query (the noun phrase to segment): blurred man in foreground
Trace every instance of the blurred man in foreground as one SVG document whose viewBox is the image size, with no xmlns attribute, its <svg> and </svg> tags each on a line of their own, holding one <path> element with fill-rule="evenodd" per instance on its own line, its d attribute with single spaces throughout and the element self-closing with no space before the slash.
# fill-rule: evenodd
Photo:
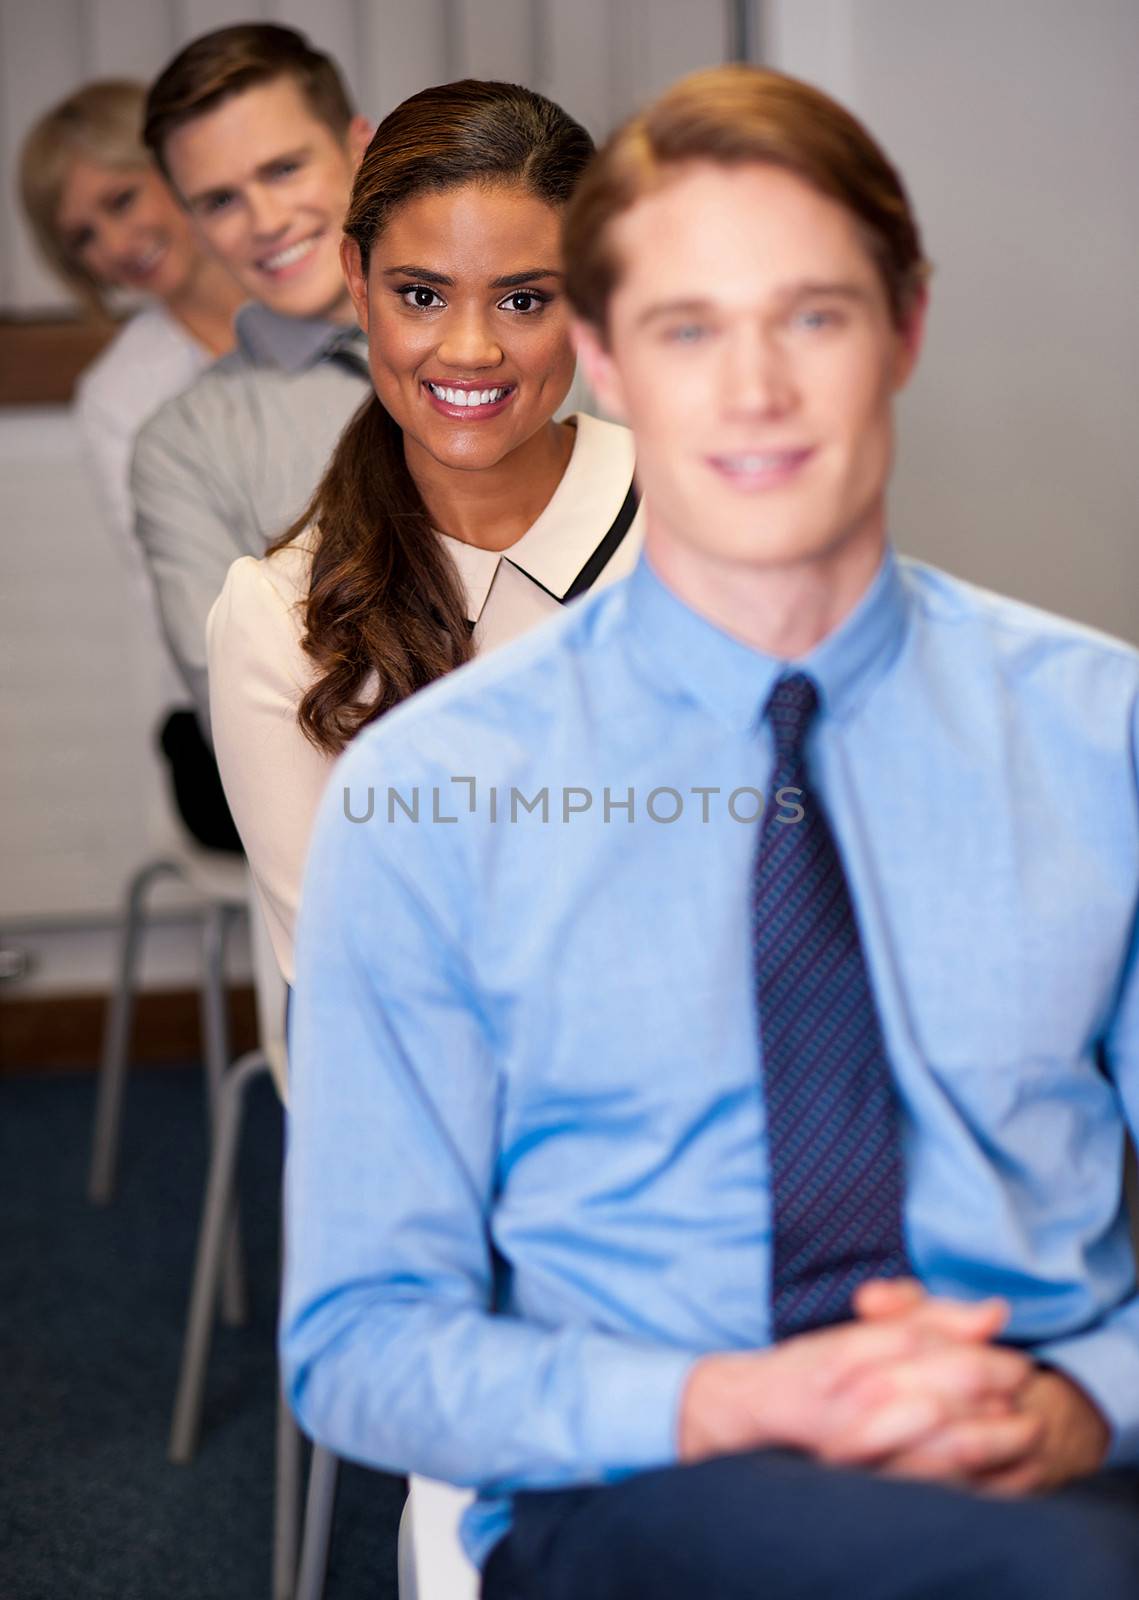
<svg viewBox="0 0 1139 1600">
<path fill-rule="evenodd" d="M 647 515 L 645 556 L 632 577 L 519 645 L 420 694 L 356 739 L 329 786 L 310 861 L 299 937 L 283 1350 L 291 1399 L 307 1430 L 345 1456 L 478 1487 L 464 1532 L 490 1600 L 570 1597 L 1035 1597 L 1134 1595 L 1139 1577 L 1139 1303 L 1121 1188 L 1126 1124 L 1139 1114 L 1139 987 L 1133 965 L 1139 854 L 1136 730 L 1139 660 L 1132 649 L 895 556 L 886 537 L 894 396 L 913 371 L 926 309 L 926 266 L 908 198 L 884 154 L 844 110 L 803 84 L 751 69 L 724 69 L 687 79 L 613 137 L 571 202 L 565 252 L 587 372 L 607 407 L 633 424 Z"/>
</svg>

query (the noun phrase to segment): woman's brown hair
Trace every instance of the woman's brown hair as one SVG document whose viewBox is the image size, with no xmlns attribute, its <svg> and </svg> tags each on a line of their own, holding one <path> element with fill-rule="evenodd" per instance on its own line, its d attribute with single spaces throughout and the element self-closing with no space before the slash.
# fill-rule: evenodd
<svg viewBox="0 0 1139 1600">
<path fill-rule="evenodd" d="M 314 746 L 335 754 L 365 725 L 417 690 L 469 659 L 472 650 L 460 578 L 432 526 L 406 462 L 401 428 L 373 394 L 343 433 L 323 479 L 305 512 L 274 548 L 282 548 L 312 524 L 316 531 L 302 645 L 318 670 L 299 707 L 299 724 Z M 565 203 L 593 151 L 591 136 L 556 104 L 531 90 L 506 83 L 466 80 L 421 91 L 401 104 L 380 123 L 357 173 L 345 226 L 367 270 L 372 248 L 396 208 L 414 197 L 474 183 L 516 186 L 556 207 Z"/>
<path fill-rule="evenodd" d="M 610 224 L 688 162 L 733 166 L 755 163 L 774 165 L 790 171 L 852 213 L 880 273 L 895 324 L 904 326 L 929 275 L 917 223 L 900 177 L 872 136 L 848 111 L 813 86 L 778 73 L 745 66 L 725 66 L 688 75 L 618 129 L 599 152 L 568 208 L 564 232 L 568 297 L 578 315 L 605 335 L 609 300 L 620 279 L 621 264 Z"/>
</svg>

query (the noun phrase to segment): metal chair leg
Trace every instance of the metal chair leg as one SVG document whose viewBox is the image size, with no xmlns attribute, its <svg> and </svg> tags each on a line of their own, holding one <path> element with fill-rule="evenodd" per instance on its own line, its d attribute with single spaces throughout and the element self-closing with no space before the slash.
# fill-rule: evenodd
<svg viewBox="0 0 1139 1600">
<path fill-rule="evenodd" d="M 204 1384 L 230 1219 L 246 1088 L 255 1076 L 271 1071 L 265 1054 L 255 1050 L 240 1058 L 225 1076 L 218 1097 L 218 1111 L 214 1126 L 205 1202 L 198 1244 L 184 1345 L 168 1450 L 169 1460 L 179 1464 L 189 1462 L 195 1451 L 200 1424 Z"/>
<path fill-rule="evenodd" d="M 216 1127 L 221 1087 L 230 1064 L 230 1050 L 225 973 L 225 959 L 229 933 L 238 912 L 232 907 L 218 903 L 210 906 L 204 919 L 202 935 L 202 965 L 201 1020 L 210 1126 Z M 234 1204 L 227 1238 L 221 1297 L 221 1316 L 226 1325 L 239 1326 L 248 1321 L 248 1304 L 236 1204 Z"/>
<path fill-rule="evenodd" d="M 338 1475 L 338 1458 L 328 1449 L 314 1444 L 311 1455 L 306 1503 L 302 1549 L 294 1600 L 322 1600 L 326 1576 Z"/>
<path fill-rule="evenodd" d="M 116 988 L 108 1008 L 100 1066 L 88 1192 L 91 1202 L 106 1205 L 113 1193 L 134 1006 L 137 964 L 145 925 L 144 917 L 145 899 L 152 884 L 163 875 L 182 873 L 176 861 L 160 859 L 147 863 L 131 879 L 124 909 Z"/>
<path fill-rule="evenodd" d="M 275 1468 L 274 1529 L 272 1592 L 273 1600 L 294 1600 L 294 1588 L 297 1574 L 299 1502 L 301 1463 L 301 1433 L 279 1388 L 278 1399 Z"/>
</svg>

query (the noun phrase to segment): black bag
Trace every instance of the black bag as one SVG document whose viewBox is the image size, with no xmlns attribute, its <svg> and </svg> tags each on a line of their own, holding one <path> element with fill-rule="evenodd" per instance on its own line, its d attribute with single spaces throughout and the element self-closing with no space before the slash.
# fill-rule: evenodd
<svg viewBox="0 0 1139 1600">
<path fill-rule="evenodd" d="M 168 764 L 177 811 L 190 834 L 205 848 L 240 854 L 242 846 L 227 803 L 214 755 L 202 734 L 195 714 L 189 708 L 170 712 L 160 731 L 159 744 Z"/>
</svg>

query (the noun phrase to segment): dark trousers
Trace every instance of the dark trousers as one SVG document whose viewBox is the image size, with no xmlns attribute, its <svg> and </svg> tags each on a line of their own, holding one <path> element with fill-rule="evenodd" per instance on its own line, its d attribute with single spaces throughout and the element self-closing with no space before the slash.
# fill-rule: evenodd
<svg viewBox="0 0 1139 1600">
<path fill-rule="evenodd" d="M 493 1550 L 483 1575 L 483 1600 L 925 1600 L 1139 1600 L 1139 1472 L 1106 1473 L 1050 1496 L 1009 1500 L 820 1466 L 805 1458 L 777 1452 L 757 1452 L 649 1472 L 606 1487 L 518 1495 L 513 1530 Z"/>
</svg>

